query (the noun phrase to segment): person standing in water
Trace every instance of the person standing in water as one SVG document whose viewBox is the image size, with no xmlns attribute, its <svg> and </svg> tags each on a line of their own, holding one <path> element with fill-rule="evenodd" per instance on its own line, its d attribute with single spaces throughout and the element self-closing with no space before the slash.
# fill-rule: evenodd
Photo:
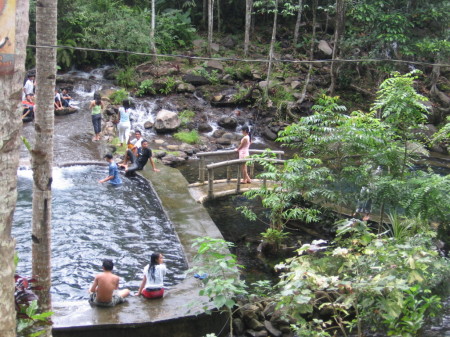
<svg viewBox="0 0 450 337">
<path fill-rule="evenodd" d="M 242 137 L 239 147 L 234 151 L 238 151 L 239 155 L 239 159 L 243 159 L 249 156 L 249 149 L 251 142 L 251 134 L 248 126 L 243 126 L 241 130 L 243 135 L 243 139 Z M 248 174 L 246 162 L 241 167 L 242 176 L 242 180 L 241 183 L 246 184 L 251 182 L 250 178 Z"/>
<path fill-rule="evenodd" d="M 113 157 L 111 154 L 105 154 L 104 158 L 109 164 L 109 173 L 107 177 L 101 180 L 99 180 L 99 183 L 103 183 L 109 181 L 110 184 L 114 185 L 118 185 L 122 184 L 122 181 L 119 175 L 118 165 L 114 162 Z"/>
<path fill-rule="evenodd" d="M 124 99 L 122 103 L 123 103 L 123 107 L 119 108 L 119 122 L 118 126 L 119 136 L 120 147 L 128 143 L 129 136 L 131 128 L 130 115 L 130 103 L 128 99 Z"/>
<path fill-rule="evenodd" d="M 142 295 L 144 297 L 150 299 L 162 298 L 164 294 L 164 286 L 163 282 L 167 269 L 164 263 L 163 264 L 164 258 L 161 253 L 153 253 L 151 256 L 151 260 L 149 265 L 145 266 L 143 273 L 144 273 L 144 276 L 140 286 L 139 290 L 136 294 L 136 296 Z"/>
<path fill-rule="evenodd" d="M 95 141 L 99 141 L 100 139 L 101 125 L 102 114 L 102 110 L 104 109 L 103 101 L 102 103 L 100 96 L 96 96 L 90 103 L 89 109 L 91 110 L 92 123 L 94 128 L 94 132 L 95 134 L 92 140 Z"/>
</svg>

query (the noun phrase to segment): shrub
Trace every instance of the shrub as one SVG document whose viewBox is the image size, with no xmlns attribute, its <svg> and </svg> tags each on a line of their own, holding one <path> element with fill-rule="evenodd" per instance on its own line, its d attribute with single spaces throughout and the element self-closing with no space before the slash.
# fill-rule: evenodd
<svg viewBox="0 0 450 337">
<path fill-rule="evenodd" d="M 117 81 L 120 86 L 127 88 L 132 88 L 137 86 L 136 78 L 136 74 L 134 68 L 130 67 L 125 69 L 118 72 L 116 76 Z"/>
<path fill-rule="evenodd" d="M 176 139 L 181 141 L 185 143 L 191 144 L 195 144 L 199 142 L 200 138 L 197 131 L 195 130 L 193 130 L 189 132 L 179 132 L 174 134 L 174 136 Z"/>
<path fill-rule="evenodd" d="M 170 53 L 177 48 L 189 46 L 195 37 L 195 28 L 192 26 L 190 16 L 190 11 L 183 12 L 179 10 L 170 9 L 158 15 L 155 40 L 155 44 L 161 53 Z"/>
<path fill-rule="evenodd" d="M 192 121 L 195 115 L 195 112 L 190 110 L 184 110 L 180 112 L 179 112 L 178 116 L 180 120 L 182 126 L 183 126 Z"/>
<path fill-rule="evenodd" d="M 142 81 L 140 85 L 139 86 L 137 93 L 136 91 L 136 96 L 140 97 L 151 94 L 155 94 L 156 92 L 153 86 L 154 86 L 154 84 L 153 80 L 149 79 L 145 79 L 147 80 Z"/>
<path fill-rule="evenodd" d="M 201 68 L 196 70 L 195 71 L 194 69 L 193 74 L 204 77 L 208 80 L 211 84 L 216 85 L 220 83 L 220 79 L 218 75 L 218 71 L 217 70 L 213 70 L 210 72 L 208 72 L 205 68 Z"/>
<path fill-rule="evenodd" d="M 172 77 L 167 77 L 164 84 L 165 84 L 164 88 L 161 88 L 160 91 L 161 94 L 167 95 L 174 91 L 176 84 L 175 79 Z"/>
<path fill-rule="evenodd" d="M 123 100 L 128 98 L 129 96 L 129 92 L 124 89 L 119 89 L 121 90 L 116 91 L 110 95 L 109 99 L 110 98 L 112 103 L 117 105 L 122 104 L 122 102 Z"/>
</svg>

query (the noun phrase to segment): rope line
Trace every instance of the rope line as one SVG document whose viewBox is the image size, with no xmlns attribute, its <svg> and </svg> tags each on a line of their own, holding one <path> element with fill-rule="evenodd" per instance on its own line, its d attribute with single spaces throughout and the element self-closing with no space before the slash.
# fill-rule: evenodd
<svg viewBox="0 0 450 337">
<path fill-rule="evenodd" d="M 157 57 L 162 58 L 172 58 L 172 57 L 197 60 L 199 60 L 233 61 L 251 63 L 268 63 L 270 59 L 246 59 L 231 57 L 207 57 L 186 55 L 174 54 L 165 54 L 137 52 L 115 49 L 103 49 L 79 47 L 52 45 L 26 45 L 30 48 L 67 49 L 86 51 L 90 51 L 110 53 Z M 331 63 L 335 62 L 348 63 L 371 62 L 386 62 L 407 64 L 429 66 L 450 67 L 450 64 L 442 63 L 433 63 L 417 61 L 411 61 L 391 59 L 335 59 L 313 60 L 295 60 L 279 59 L 273 58 L 272 62 L 299 64 L 308 64 Z"/>
</svg>

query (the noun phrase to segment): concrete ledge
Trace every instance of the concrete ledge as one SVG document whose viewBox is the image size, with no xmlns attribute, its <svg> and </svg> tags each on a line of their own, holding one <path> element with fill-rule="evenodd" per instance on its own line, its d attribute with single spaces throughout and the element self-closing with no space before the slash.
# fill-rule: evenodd
<svg viewBox="0 0 450 337">
<path fill-rule="evenodd" d="M 211 332 L 220 332 L 227 318 L 218 314 L 212 317 L 207 315 L 200 315 L 196 316 L 188 312 L 187 305 L 196 299 L 200 299 L 198 295 L 200 282 L 190 276 L 166 292 L 164 298 L 156 300 L 147 300 L 143 298 L 131 297 L 125 303 L 112 308 L 105 308 L 91 307 L 87 301 L 67 302 L 53 303 L 53 336 L 57 337 L 76 336 L 104 336 L 113 337 L 117 336 L 188 337 L 199 337 Z M 196 252 L 191 246 L 195 237 L 208 236 L 215 238 L 223 238 L 216 226 L 203 206 L 197 203 L 190 195 L 188 189 L 188 183 L 178 170 L 165 166 L 158 166 L 162 172 L 153 172 L 148 164 L 146 169 L 141 172 L 142 176 L 148 179 L 155 189 L 168 216 L 174 227 L 185 253 L 188 266 L 192 265 L 192 259 Z M 194 313 L 200 308 L 192 308 Z"/>
</svg>

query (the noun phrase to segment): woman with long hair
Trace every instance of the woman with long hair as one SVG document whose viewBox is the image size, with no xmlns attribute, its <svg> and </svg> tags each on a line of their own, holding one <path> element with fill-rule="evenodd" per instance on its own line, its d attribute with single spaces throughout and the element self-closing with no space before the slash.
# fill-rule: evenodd
<svg viewBox="0 0 450 337">
<path fill-rule="evenodd" d="M 164 294 L 164 286 L 163 281 L 167 270 L 165 265 L 163 262 L 164 256 L 160 253 L 153 253 L 151 256 L 151 260 L 149 265 L 144 268 L 144 276 L 139 289 L 137 296 L 141 295 L 144 297 L 149 299 L 162 298 Z"/>
<path fill-rule="evenodd" d="M 94 94 L 94 99 L 90 103 L 89 109 L 91 110 L 92 123 L 94 128 L 94 132 L 95 134 L 92 140 L 95 141 L 99 141 L 100 139 L 101 125 L 102 113 L 103 108 L 104 110 L 104 106 L 100 96 L 96 94 L 95 96 Z"/>
<path fill-rule="evenodd" d="M 239 159 L 243 159 L 249 156 L 249 149 L 251 142 L 251 134 L 248 126 L 243 126 L 241 130 L 243 135 L 243 139 L 242 137 L 239 147 L 234 151 L 238 151 L 239 155 Z M 251 182 L 250 178 L 248 174 L 246 162 L 241 167 L 242 176 L 242 180 L 241 183 L 246 184 Z"/>
</svg>

